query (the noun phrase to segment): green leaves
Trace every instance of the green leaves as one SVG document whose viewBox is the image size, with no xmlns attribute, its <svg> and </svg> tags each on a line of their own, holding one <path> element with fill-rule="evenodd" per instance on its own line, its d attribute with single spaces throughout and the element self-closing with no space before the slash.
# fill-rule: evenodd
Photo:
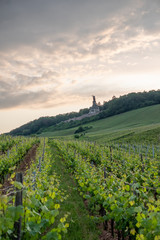
<svg viewBox="0 0 160 240">
<path fill-rule="evenodd" d="M 130 186 L 128 185 L 125 186 L 126 191 L 130 191 Z"/>
<path fill-rule="evenodd" d="M 35 138 L 14 137 L 12 137 L 8 136 L 9 139 L 6 138 L 6 142 L 8 142 L 10 143 L 5 145 L 9 148 L 6 149 L 9 151 L 5 151 L 3 155 L 0 155 L 0 178 L 2 179 L 7 173 L 11 173 L 14 171 L 14 167 L 15 169 L 17 163 L 21 161 L 27 152 L 37 141 Z M 0 147 L 1 145 L 1 136 L 0 138 Z"/>
<path fill-rule="evenodd" d="M 135 213 L 141 213 L 142 212 L 142 208 L 139 206 L 140 207 L 135 207 L 134 210 Z"/>
<path fill-rule="evenodd" d="M 23 188 L 23 184 L 19 182 L 15 181 L 14 182 L 14 186 L 18 189 L 22 189 Z"/>
<path fill-rule="evenodd" d="M 12 196 L 9 198 L 5 195 L 0 196 L 0 239 L 2 235 L 4 237 L 1 239 L 12 239 L 12 235 L 14 231 L 14 224 L 18 219 L 22 218 L 22 238 L 27 240 L 30 239 L 36 240 L 41 238 L 43 235 L 43 239 L 61 239 L 61 235 L 65 233 L 69 225 L 67 225 L 66 220 L 67 216 L 64 217 L 65 221 L 61 221 L 59 215 L 60 214 L 61 202 L 67 197 L 59 189 L 59 182 L 58 178 L 55 173 L 50 171 L 53 161 L 47 144 L 46 142 L 45 155 L 41 164 L 41 172 L 37 166 L 39 163 L 39 157 L 43 152 L 43 148 L 44 144 L 42 140 L 37 152 L 37 156 L 35 162 L 33 162 L 29 170 L 25 174 L 24 178 L 23 185 L 17 181 L 13 182 L 14 187 L 19 191 L 23 190 L 23 206 L 14 207 L 13 205 L 14 197 Z M 35 172 L 36 177 L 35 179 L 32 173 Z M 35 187 L 33 191 L 33 181 L 35 183 Z M 23 150 L 22 147 L 19 153 L 21 154 Z"/>
<path fill-rule="evenodd" d="M 60 235 L 55 231 L 53 230 L 49 232 L 43 237 L 42 238 L 42 239 L 49 240 L 60 240 L 61 239 Z"/>
<path fill-rule="evenodd" d="M 77 182 L 80 194 L 85 198 L 92 211 L 97 213 L 103 206 L 103 214 L 102 219 L 107 220 L 113 219 L 118 229 L 124 232 L 135 236 L 135 239 L 158 240 L 160 233 L 160 206 L 159 161 L 151 159 L 140 158 L 138 154 L 129 154 L 125 151 L 119 151 L 113 143 L 112 148 L 112 156 L 109 148 L 92 143 L 78 142 L 61 142 L 56 140 L 53 143 L 59 153 L 63 158 L 68 169 L 67 171 L 71 172 Z M 61 203 L 66 200 L 65 192 L 59 190 L 59 179 L 52 170 L 54 165 L 47 142 L 46 144 L 45 153 L 41 167 L 41 171 L 39 171 L 39 157 L 42 155 L 44 143 L 41 141 L 36 160 L 26 174 L 23 185 L 18 182 L 14 182 L 14 186 L 19 190 L 23 190 L 23 207 L 12 207 L 12 197 L 0 196 L 0 235 L 2 235 L 8 240 L 12 234 L 14 226 L 14 221 L 22 217 L 22 226 L 24 239 L 39 239 L 40 235 L 44 239 L 61 239 L 61 236 L 66 232 L 69 225 L 66 221 L 66 216 L 61 213 Z M 18 146 L 18 150 L 19 156 L 16 157 L 16 149 L 13 147 L 9 157 L 0 160 L 0 174 L 4 174 L 8 171 L 14 171 L 13 167 L 18 160 L 33 143 L 28 145 L 27 141 L 22 145 Z"/>
<path fill-rule="evenodd" d="M 106 219 L 114 219 L 119 230 L 122 230 L 129 234 L 128 225 L 131 230 L 130 234 L 134 235 L 136 239 L 155 240 L 154 238 L 158 238 L 157 225 L 157 219 L 160 213 L 159 182 L 159 162 L 148 158 L 147 161 L 144 159 L 139 157 L 139 149 L 136 154 L 135 146 L 132 153 L 131 145 L 129 148 L 129 155 L 126 151 L 126 146 L 124 146 L 125 150 L 123 152 L 116 149 L 116 146 L 112 145 L 112 159 L 111 157 L 111 153 L 109 148 L 83 142 L 67 142 L 53 141 L 65 161 L 66 165 L 70 168 L 70 159 L 72 159 L 72 163 L 74 166 L 71 171 L 78 183 L 80 194 L 86 199 L 88 199 L 88 205 L 96 210 L 99 205 L 104 207 L 106 214 Z M 105 167 L 107 175 L 104 179 L 104 166 Z M 153 186 L 157 188 L 155 193 Z M 148 152 L 148 147 L 146 147 L 146 148 Z"/>
</svg>

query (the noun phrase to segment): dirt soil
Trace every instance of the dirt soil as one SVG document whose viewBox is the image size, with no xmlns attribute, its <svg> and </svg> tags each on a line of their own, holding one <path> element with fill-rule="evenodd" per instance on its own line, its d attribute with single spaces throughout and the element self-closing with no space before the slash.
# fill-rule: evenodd
<svg viewBox="0 0 160 240">
<path fill-rule="evenodd" d="M 118 238 L 116 230 L 114 230 L 114 237 L 113 237 L 111 232 L 110 221 L 108 224 L 108 230 L 104 230 L 103 222 L 100 226 L 99 225 L 100 231 L 103 233 L 101 234 L 99 239 L 102 240 L 118 240 Z"/>
<path fill-rule="evenodd" d="M 118 240 L 118 235 L 116 230 L 114 228 L 114 238 L 112 235 L 111 225 L 111 221 L 108 221 L 108 229 L 106 230 L 105 231 L 103 223 L 99 224 L 99 225 L 98 227 L 101 233 L 100 238 L 99 236 L 99 240 Z M 83 201 L 86 208 L 90 213 L 88 205 L 88 200 L 84 199 L 86 200 Z"/>
<path fill-rule="evenodd" d="M 17 167 L 14 172 L 16 173 L 21 172 L 25 175 L 26 170 L 29 169 L 33 161 L 35 161 L 36 155 L 36 151 L 38 146 L 36 143 L 27 153 L 24 158 Z M 5 189 L 11 186 L 11 184 L 8 179 L 9 177 L 4 181 L 2 188 L 2 189 Z M 7 191 L 6 190 L 2 190 L 4 191 L 1 193 L 6 194 Z M 16 178 L 12 179 L 15 180 L 15 179 Z"/>
</svg>

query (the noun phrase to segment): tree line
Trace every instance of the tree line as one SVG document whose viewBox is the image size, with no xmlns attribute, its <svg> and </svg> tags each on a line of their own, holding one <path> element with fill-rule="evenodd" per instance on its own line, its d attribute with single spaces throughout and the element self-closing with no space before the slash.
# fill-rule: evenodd
<svg viewBox="0 0 160 240">
<path fill-rule="evenodd" d="M 156 90 L 151 90 L 153 91 L 146 92 L 146 91 L 142 92 L 134 93 L 136 92 L 131 93 L 118 97 L 118 98 L 114 96 L 111 100 L 104 102 L 104 103 L 100 108 L 100 113 L 97 115 L 82 119 L 82 120 L 71 121 L 69 122 L 63 122 L 65 121 L 72 118 L 81 116 L 89 112 L 89 108 L 82 109 L 78 112 L 73 112 L 64 114 L 60 114 L 52 117 L 42 117 L 36 120 L 30 122 L 22 126 L 11 131 L 9 134 L 14 135 L 27 135 L 38 134 L 44 131 L 52 131 L 70 128 L 82 125 L 83 124 L 108 117 L 119 114 L 136 109 L 153 105 L 158 104 L 160 104 L 160 90 L 154 91 Z"/>
</svg>

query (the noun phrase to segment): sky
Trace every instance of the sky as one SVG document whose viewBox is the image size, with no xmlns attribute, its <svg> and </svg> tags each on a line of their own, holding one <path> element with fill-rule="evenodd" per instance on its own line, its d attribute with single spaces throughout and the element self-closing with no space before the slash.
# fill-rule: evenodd
<svg viewBox="0 0 160 240">
<path fill-rule="evenodd" d="M 92 95 L 95 95 L 97 102 L 109 101 L 113 96 L 118 97 L 127 93 L 154 90 L 160 90 L 160 0 L 44 0 L 0 0 L 0 133 L 7 132 L 28 122 L 43 116 L 53 116 L 90 107 L 92 104 Z"/>
</svg>

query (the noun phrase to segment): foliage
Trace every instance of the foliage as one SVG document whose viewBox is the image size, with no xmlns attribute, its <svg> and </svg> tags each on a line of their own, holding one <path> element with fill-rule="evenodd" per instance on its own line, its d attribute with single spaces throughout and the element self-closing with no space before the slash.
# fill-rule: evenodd
<svg viewBox="0 0 160 240">
<path fill-rule="evenodd" d="M 11 131 L 10 134 L 11 135 L 23 135 L 25 136 L 33 134 L 42 132 L 44 129 L 50 126 L 58 126 L 56 125 L 71 118 L 77 117 L 82 115 L 88 113 L 89 110 L 86 107 L 85 109 L 81 109 L 77 114 L 77 112 L 73 112 L 69 113 L 56 115 L 55 117 L 42 117 L 36 120 L 30 122 L 18 128 Z"/>
<path fill-rule="evenodd" d="M 59 177 L 60 183 L 60 189 L 65 190 L 67 194 L 67 200 L 65 201 L 61 204 L 60 213 L 60 218 L 62 217 L 64 212 L 70 212 L 69 216 L 68 216 L 67 220 L 69 223 L 69 227 L 67 233 L 64 235 L 63 240 L 95 240 L 99 239 L 99 234 L 100 236 L 99 229 L 97 223 L 98 223 L 96 218 L 89 217 L 89 213 L 87 208 L 83 201 L 83 197 L 79 194 L 77 187 L 76 181 L 74 181 L 73 177 L 68 170 L 68 169 L 65 163 L 61 158 L 61 155 L 59 151 L 55 146 L 53 142 L 53 146 L 52 144 L 52 140 L 49 140 L 49 144 L 54 161 L 54 165 L 52 167 L 56 173 Z"/>
<path fill-rule="evenodd" d="M 31 168 L 25 173 L 23 185 L 13 181 L 14 173 L 11 177 L 10 180 L 13 185 L 5 195 L 1 194 L 0 199 L 0 239 L 13 239 L 15 234 L 14 229 L 14 224 L 21 216 L 22 220 L 22 239 L 65 239 L 64 237 L 70 224 L 69 219 L 69 213 L 62 206 L 68 197 L 64 189 L 60 187 L 62 177 L 57 175 L 54 169 L 55 165 L 62 159 L 68 169 L 64 171 L 71 173 L 77 184 L 75 187 L 83 198 L 87 200 L 90 211 L 94 218 L 105 223 L 110 220 L 114 221 L 116 229 L 122 232 L 123 237 L 129 236 L 137 240 L 143 239 L 146 240 L 158 240 L 160 236 L 160 229 L 159 225 L 160 219 L 160 185 L 159 181 L 160 175 L 160 145 L 144 145 L 121 143 L 113 143 L 110 145 L 99 145 L 95 143 L 72 141 L 61 141 L 49 139 L 49 145 L 47 141 L 42 139 L 37 154 L 36 161 L 32 163 Z M 19 191 L 23 190 L 23 206 L 14 207 L 15 198 L 13 186 Z M 30 141 L 23 138 L 23 143 Z M 20 146 L 22 138 L 18 138 Z M 73 220 L 71 215 L 70 221 Z M 22 149 L 20 147 L 20 155 Z"/>
<path fill-rule="evenodd" d="M 82 127 L 84 126 L 80 126 L 74 133 L 75 134 L 79 133 L 84 132 L 92 128 L 92 126 L 88 126 Z"/>
<path fill-rule="evenodd" d="M 133 143 L 137 142 L 142 143 L 149 144 L 151 143 L 156 144 L 160 142 L 160 128 L 156 128 L 154 129 L 148 130 L 142 133 L 131 133 L 127 135 L 120 137 L 115 138 L 115 142 L 116 141 L 123 143 L 124 142 Z"/>
<path fill-rule="evenodd" d="M 78 138 L 77 139 L 80 137 L 77 133 L 76 135 L 75 133 L 74 138 Z"/>
<path fill-rule="evenodd" d="M 19 207 L 12 206 L 16 198 L 10 192 L 6 195 L 0 195 L 0 239 L 7 240 L 12 239 L 15 235 L 14 227 L 14 223 L 21 217 L 22 221 L 22 239 L 34 239 L 32 240 L 41 239 L 49 239 L 58 240 L 62 239 L 62 236 L 66 233 L 69 226 L 67 222 L 68 212 L 62 214 L 64 215 L 59 218 L 61 204 L 66 198 L 65 192 L 59 189 L 59 179 L 55 172 L 51 172 L 51 168 L 53 164 L 53 161 L 48 147 L 46 142 L 45 150 L 43 147 L 45 145 L 41 142 L 38 152 L 36 161 L 32 165 L 25 175 L 23 185 L 23 206 L 17 206 Z M 12 175 L 11 177 L 12 183 L 17 186 L 17 184 L 12 181 Z"/>
<path fill-rule="evenodd" d="M 111 116 L 125 112 L 135 109 L 142 108 L 148 106 L 150 106 L 156 104 L 160 104 L 160 90 L 154 91 L 154 90 L 147 92 L 145 92 L 147 91 L 135 93 L 130 93 L 126 95 L 121 96 L 118 98 L 113 98 L 113 99 L 109 101 L 104 103 L 104 104 L 101 108 L 101 110 L 104 110 L 99 114 L 101 119 L 102 118 L 103 118 Z"/>
<path fill-rule="evenodd" d="M 9 143 L 12 143 L 4 145 L 7 146 L 8 150 L 5 154 L 0 155 L 0 182 L 2 182 L 2 181 L 6 175 L 7 174 L 12 172 L 16 164 L 17 165 L 21 160 L 22 162 L 23 158 L 27 152 L 33 145 L 34 144 L 38 142 L 39 141 L 35 138 L 30 138 L 18 137 L 17 138 L 9 137 L 9 136 L 5 138 L 7 143 L 9 138 Z M 8 148 L 11 146 L 12 146 L 12 148 Z"/>
<path fill-rule="evenodd" d="M 105 212 L 105 214 L 99 218 L 104 220 L 102 221 L 114 220 L 116 229 L 123 232 L 123 237 L 128 236 L 132 237 L 137 240 L 139 239 L 152 240 L 159 239 L 160 235 L 159 220 L 160 222 L 160 187 L 159 178 L 160 174 L 159 169 L 160 166 L 159 161 L 160 159 L 159 148 L 154 147 L 148 148 L 148 146 L 131 146 L 126 144 L 124 145 L 100 146 L 94 143 L 91 144 L 86 142 L 65 142 L 55 141 L 52 143 L 56 146 L 65 162 L 68 167 L 77 181 L 78 187 L 81 194 L 89 203 L 91 211 L 103 208 Z M 147 156 L 143 157 L 147 150 Z M 141 152 L 142 156 L 138 156 Z"/>
<path fill-rule="evenodd" d="M 15 143 L 15 139 L 10 137 L 11 136 L 1 135 L 0 138 L 0 153 L 4 154 L 7 150 L 11 148 Z"/>
<path fill-rule="evenodd" d="M 133 143 L 135 142 L 141 144 L 145 143 L 146 144 L 150 143 L 159 144 L 160 142 L 160 104 L 151 106 L 131 111 L 121 114 L 93 122 L 92 123 L 93 128 L 87 131 L 87 135 L 83 136 L 81 139 L 89 141 L 95 141 L 98 143 L 102 143 L 110 141 L 129 142 Z M 72 128 L 72 129 L 53 131 L 55 132 L 46 132 L 40 135 L 41 136 L 54 137 L 64 139 L 73 140 L 73 136 L 74 132 L 78 128 Z M 87 125 L 83 125 L 84 128 Z"/>
<path fill-rule="evenodd" d="M 154 90 L 147 92 L 144 92 L 132 93 L 122 96 L 118 98 L 114 97 L 113 99 L 109 101 L 104 103 L 100 108 L 101 111 L 98 115 L 85 118 L 81 120 L 66 122 L 65 121 L 72 118 L 80 116 L 84 114 L 88 113 L 89 109 L 81 109 L 78 113 L 74 112 L 69 113 L 65 114 L 60 114 L 54 117 L 42 117 L 36 120 L 30 122 L 10 132 L 11 135 L 26 135 L 37 134 L 41 133 L 45 131 L 53 131 L 75 127 L 97 120 L 105 118 L 136 109 L 140 108 L 157 104 L 160 104 L 160 90 L 155 91 Z"/>
</svg>

